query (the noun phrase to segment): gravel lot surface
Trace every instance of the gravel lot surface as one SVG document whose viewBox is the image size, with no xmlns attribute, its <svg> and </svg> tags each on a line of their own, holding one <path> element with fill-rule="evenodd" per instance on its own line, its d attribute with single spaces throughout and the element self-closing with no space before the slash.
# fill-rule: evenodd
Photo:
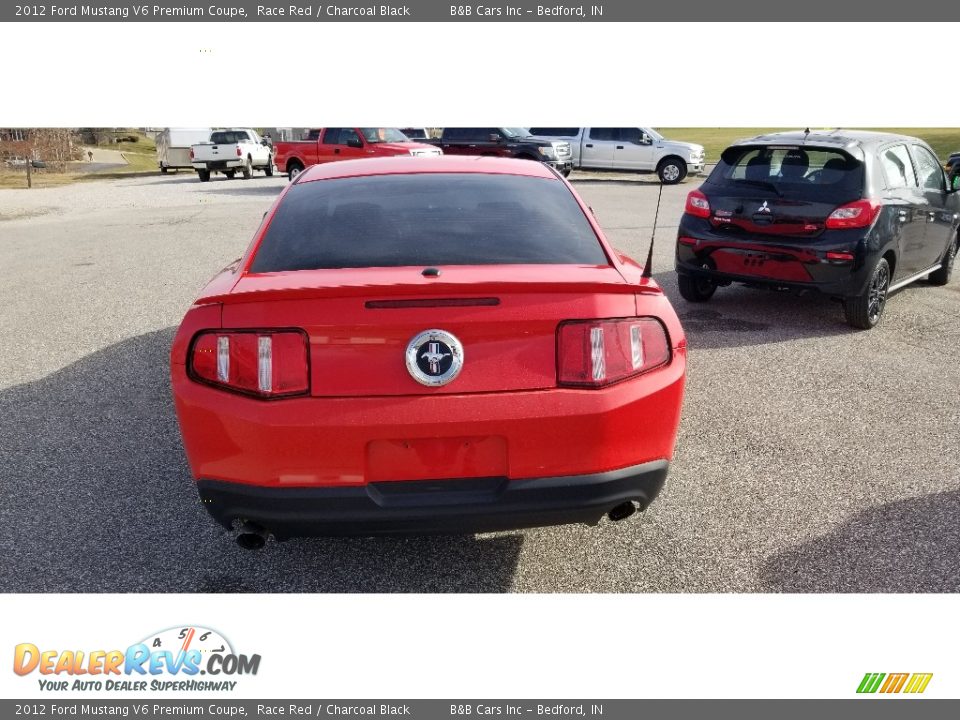
<svg viewBox="0 0 960 720">
<path fill-rule="evenodd" d="M 664 190 L 655 257 L 656 274 L 682 316 L 690 344 L 688 390 L 676 457 L 665 491 L 651 509 L 624 522 L 467 537 L 291 540 L 258 553 L 241 550 L 208 516 L 196 499 L 174 417 L 168 382 L 168 349 L 175 327 L 203 283 L 242 251 L 285 179 L 216 180 L 203 184 L 187 173 L 29 190 L 0 190 L 0 486 L 0 592 L 547 591 L 572 592 L 927 592 L 960 590 L 960 405 L 957 356 L 960 349 L 960 277 L 941 289 L 918 283 L 891 297 L 882 326 L 866 334 L 846 328 L 839 305 L 827 299 L 794 297 L 742 288 L 721 289 L 706 306 L 688 306 L 677 294 L 672 258 L 676 223 L 691 182 Z M 575 183 L 619 248 L 644 258 L 656 199 L 655 184 L 587 175 Z"/>
</svg>

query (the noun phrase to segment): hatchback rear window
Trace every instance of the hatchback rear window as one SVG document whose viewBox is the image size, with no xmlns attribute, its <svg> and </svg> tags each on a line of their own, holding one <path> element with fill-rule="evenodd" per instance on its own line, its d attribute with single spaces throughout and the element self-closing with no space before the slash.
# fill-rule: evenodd
<svg viewBox="0 0 960 720">
<path fill-rule="evenodd" d="M 779 146 L 740 146 L 726 149 L 706 183 L 731 189 L 737 188 L 766 191 L 772 194 L 802 200 L 827 200 L 840 202 L 861 197 L 864 183 L 863 163 L 843 151 L 829 148 Z"/>
<path fill-rule="evenodd" d="M 302 182 L 291 187 L 274 215 L 254 259 L 252 273 L 316 269 L 409 266 L 517 264 L 564 264 L 609 265 L 608 259 L 578 203 L 564 184 L 552 179 L 486 174 L 451 174 L 446 173 L 376 176 Z"/>
</svg>

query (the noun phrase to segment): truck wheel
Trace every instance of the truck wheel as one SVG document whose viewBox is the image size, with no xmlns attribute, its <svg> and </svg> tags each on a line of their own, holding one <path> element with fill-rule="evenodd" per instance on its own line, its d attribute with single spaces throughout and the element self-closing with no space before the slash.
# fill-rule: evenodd
<svg viewBox="0 0 960 720">
<path fill-rule="evenodd" d="M 250 157 L 248 156 L 241 170 L 243 177 L 246 181 L 252 177 L 252 162 Z"/>
<path fill-rule="evenodd" d="M 210 170 L 198 170 L 197 172 L 201 182 L 208 182 L 210 179 Z"/>
<path fill-rule="evenodd" d="M 169 170 L 167 166 L 165 165 L 161 165 L 160 170 L 162 174 L 167 174 Z"/>
<path fill-rule="evenodd" d="M 661 161 L 657 168 L 657 173 L 661 182 L 665 184 L 676 184 L 682 181 L 687 174 L 687 165 L 682 159 L 674 157 L 670 157 Z"/>
<path fill-rule="evenodd" d="M 717 284 L 708 278 L 700 277 L 684 274 L 678 274 L 678 285 L 681 296 L 689 302 L 699 303 L 708 301 L 714 294 L 717 288 Z"/>
<path fill-rule="evenodd" d="M 268 163 L 265 169 L 265 173 L 267 177 L 272 177 L 274 174 L 274 164 L 272 155 L 268 159 Z"/>
<path fill-rule="evenodd" d="M 877 264 L 865 291 L 859 296 L 847 298 L 844 303 L 845 318 L 848 324 L 859 329 L 870 329 L 876 326 L 882 317 L 890 283 L 890 270 L 889 263 L 885 258 L 881 258 Z"/>
<path fill-rule="evenodd" d="M 571 169 L 566 169 L 561 172 L 561 173 L 563 177 L 568 178 L 571 173 Z"/>
<path fill-rule="evenodd" d="M 960 238 L 959 238 L 951 244 L 942 260 L 941 267 L 936 271 L 932 273 L 928 276 L 928 282 L 933 285 L 940 286 L 946 285 L 949 282 L 958 251 L 958 244 L 960 244 Z"/>
<path fill-rule="evenodd" d="M 235 170 L 226 170 L 225 172 L 224 170 L 224 175 L 229 179 L 233 179 L 235 176 Z"/>
<path fill-rule="evenodd" d="M 298 161 L 293 161 L 288 164 L 287 168 L 287 172 L 289 179 L 291 182 L 302 172 L 304 168 Z"/>
</svg>

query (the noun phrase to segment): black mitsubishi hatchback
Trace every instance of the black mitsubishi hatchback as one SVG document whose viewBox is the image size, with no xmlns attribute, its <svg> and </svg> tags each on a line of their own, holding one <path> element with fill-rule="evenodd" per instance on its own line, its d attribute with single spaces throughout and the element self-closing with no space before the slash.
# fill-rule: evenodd
<svg viewBox="0 0 960 720">
<path fill-rule="evenodd" d="M 923 277 L 936 286 L 948 283 L 957 252 L 960 194 L 949 188 L 943 167 L 929 146 L 918 138 L 877 132 L 839 130 L 827 132 L 792 132 L 764 135 L 736 143 L 724 151 L 716 167 L 701 187 L 689 193 L 679 228 L 675 259 L 680 293 L 689 302 L 709 301 L 718 287 L 735 282 L 801 292 L 815 290 L 842 300 L 848 324 L 865 329 L 873 328 L 882 316 L 888 293 Z"/>
</svg>

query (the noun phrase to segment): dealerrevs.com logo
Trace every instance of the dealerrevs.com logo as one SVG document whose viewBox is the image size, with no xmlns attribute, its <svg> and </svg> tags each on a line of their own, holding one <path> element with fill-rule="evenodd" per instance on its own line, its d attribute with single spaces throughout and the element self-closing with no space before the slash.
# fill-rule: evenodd
<svg viewBox="0 0 960 720">
<path fill-rule="evenodd" d="M 123 649 L 68 650 L 42 649 L 33 643 L 21 643 L 15 646 L 13 669 L 17 675 L 26 677 L 36 674 L 40 689 L 46 691 L 233 691 L 236 687 L 240 676 L 257 675 L 261 660 L 260 654 L 247 655 L 235 652 L 231 643 L 217 631 L 199 626 L 169 628 L 149 635 Z"/>
</svg>

